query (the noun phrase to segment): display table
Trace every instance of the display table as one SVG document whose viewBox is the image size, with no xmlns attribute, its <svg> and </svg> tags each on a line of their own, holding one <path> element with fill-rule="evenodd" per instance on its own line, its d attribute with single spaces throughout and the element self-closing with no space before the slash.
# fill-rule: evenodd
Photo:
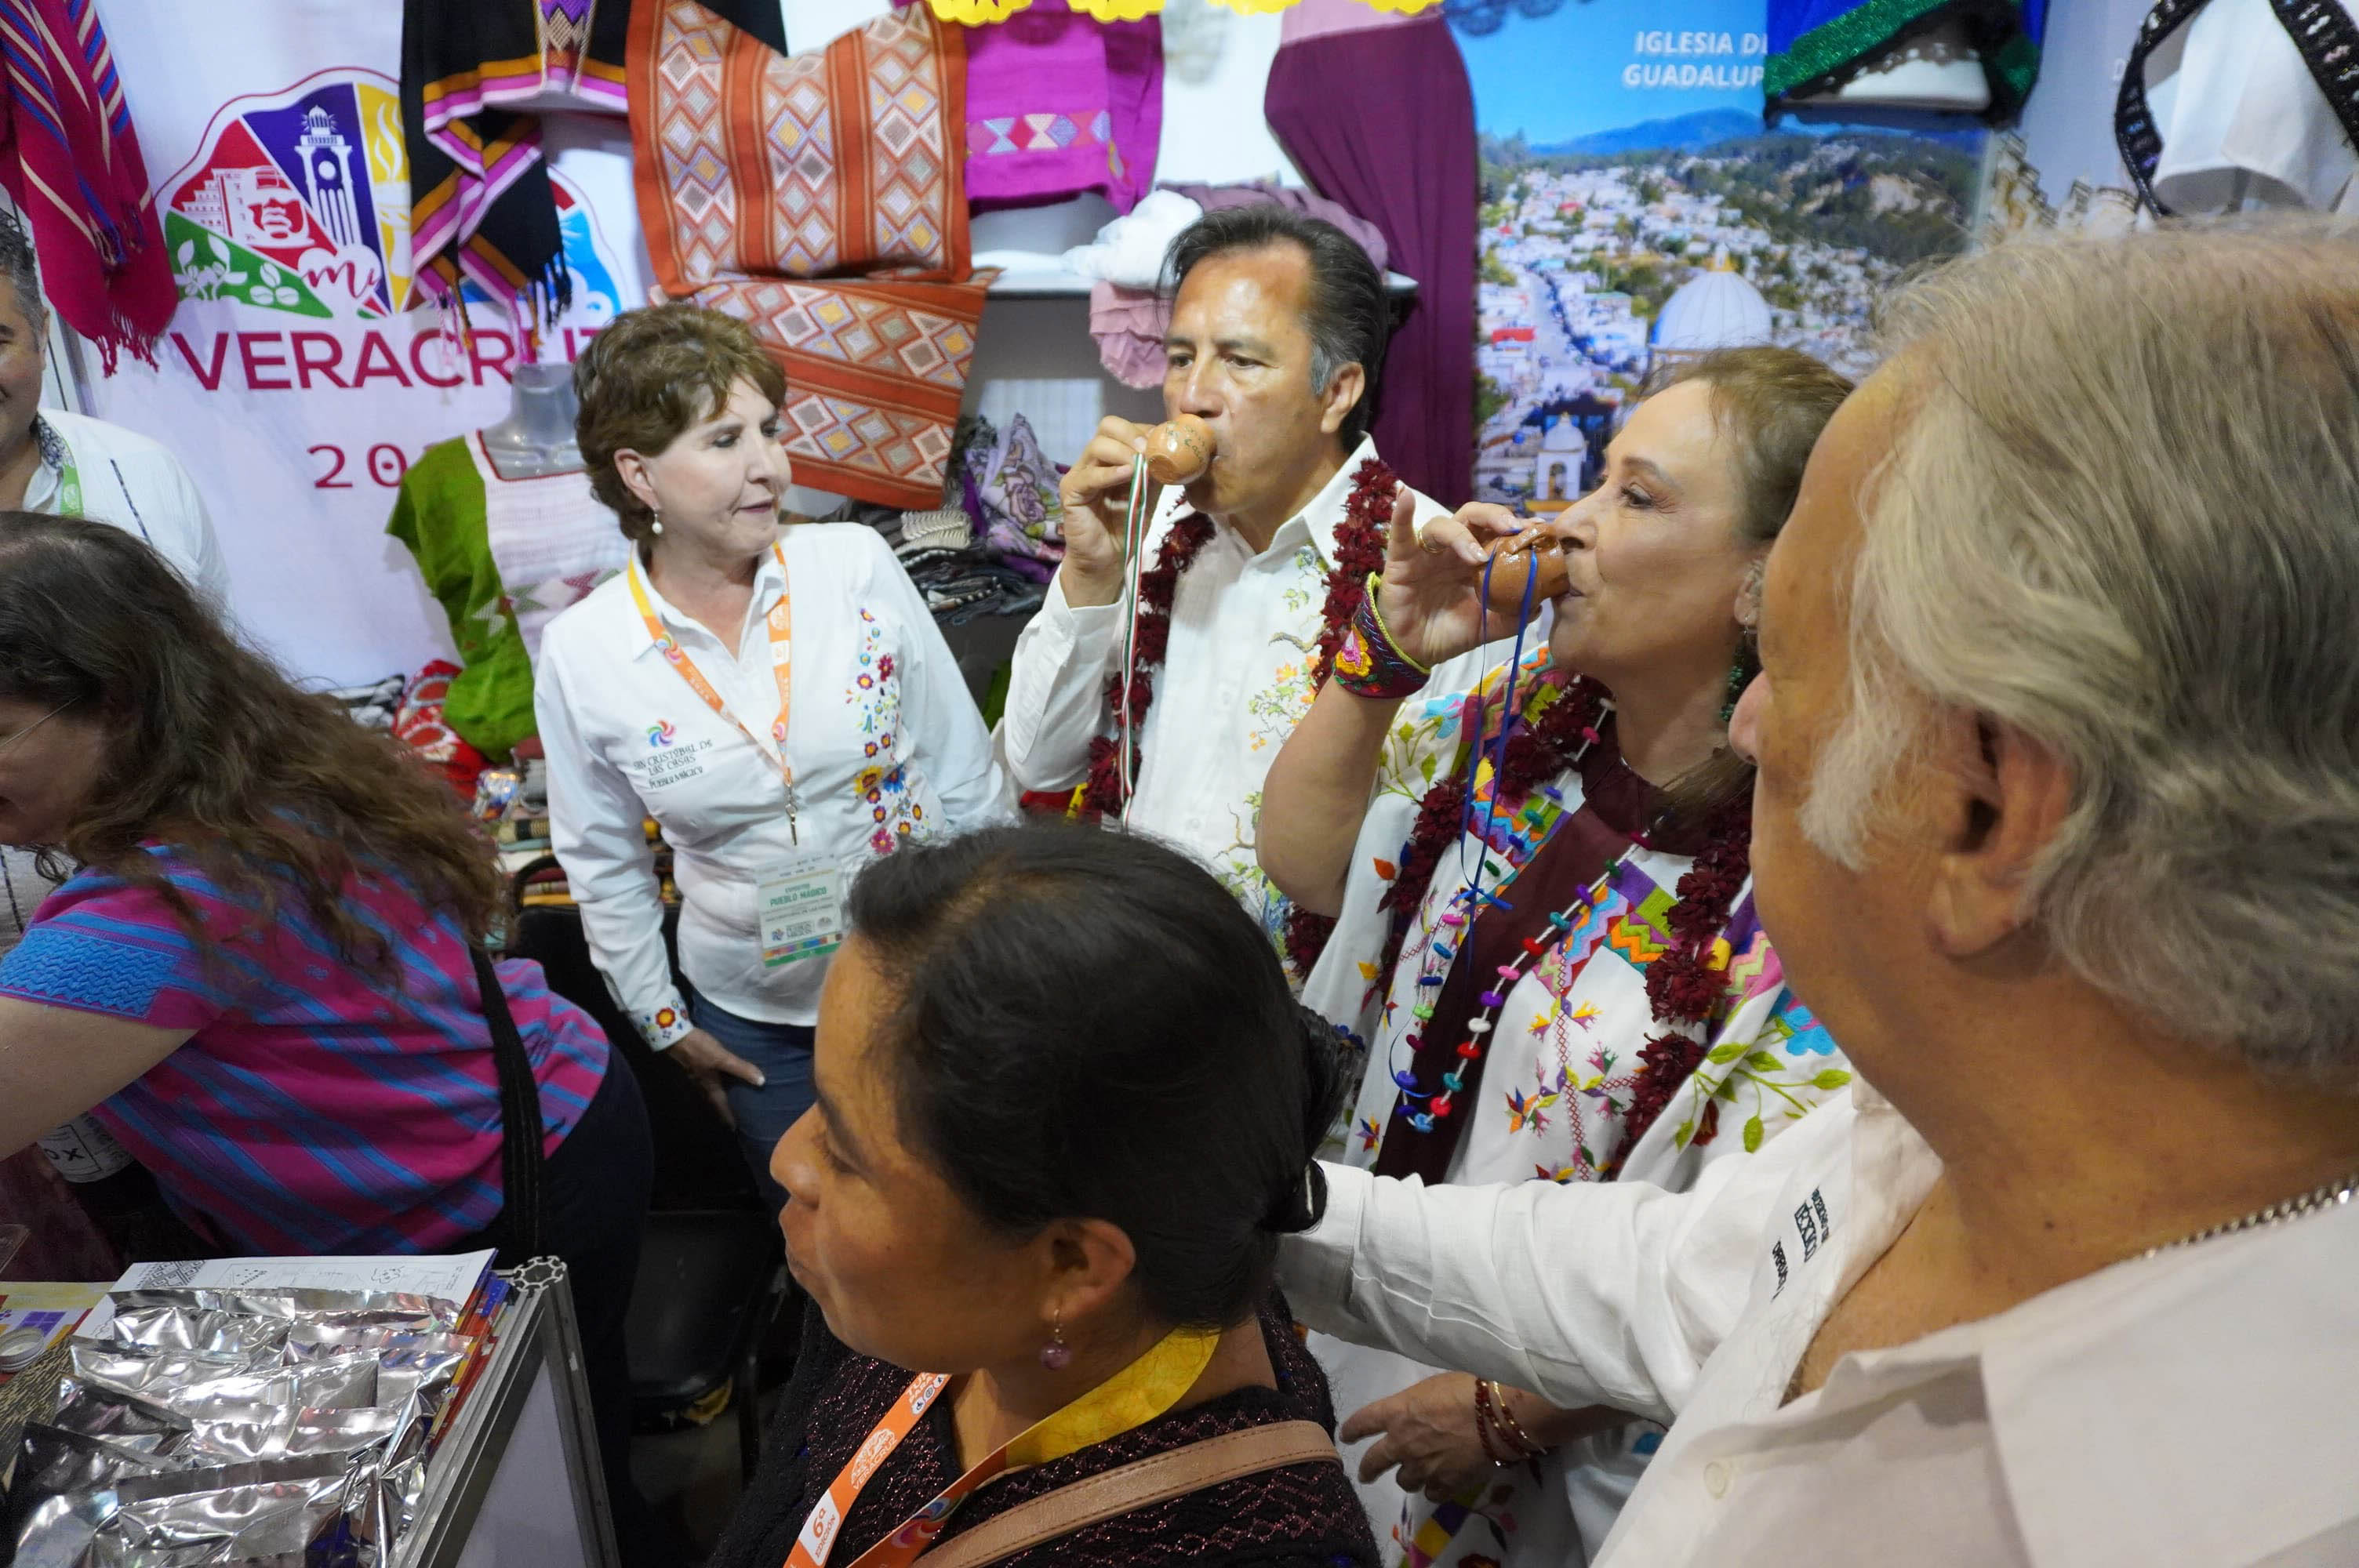
<svg viewBox="0 0 2359 1568">
<path fill-rule="evenodd" d="M 426 1461 L 413 1523 L 397 1542 L 390 1561 L 398 1568 L 490 1568 L 527 1563 L 533 1568 L 619 1568 L 577 1328 L 562 1262 L 544 1258 L 497 1276 L 507 1286 L 475 1370 Z M 43 1357 L 0 1386 L 0 1452 L 13 1467 L 27 1421 L 49 1422 L 59 1405 L 60 1381 L 72 1372 L 71 1340 L 62 1336 Z M 20 1287 L 24 1291 L 82 1291 L 97 1301 L 107 1287 Z"/>
<path fill-rule="evenodd" d="M 516 1288 L 510 1317 L 458 1416 L 431 1459 L 418 1522 L 396 1550 L 398 1568 L 484 1568 L 525 1563 L 536 1568 L 614 1568 L 618 1563 L 572 1306 L 560 1265 L 546 1259 L 507 1276 Z M 531 1277 L 554 1270 L 554 1277 L 537 1283 Z"/>
</svg>

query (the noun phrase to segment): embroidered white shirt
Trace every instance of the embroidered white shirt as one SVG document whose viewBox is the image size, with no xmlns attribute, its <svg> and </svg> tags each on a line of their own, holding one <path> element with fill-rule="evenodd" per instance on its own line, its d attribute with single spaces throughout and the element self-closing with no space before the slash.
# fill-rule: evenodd
<svg viewBox="0 0 2359 1568">
<path fill-rule="evenodd" d="M 77 414 L 46 408 L 38 413 L 33 432 L 42 459 L 27 484 L 24 510 L 54 514 L 60 509 L 62 470 L 71 461 L 83 491 L 82 515 L 142 536 L 219 612 L 228 610 L 228 572 L 201 494 L 184 467 L 168 449 L 152 439 L 115 425 Z"/>
<path fill-rule="evenodd" d="M 1531 1389 L 1568 1407 L 1603 1401 L 1676 1422 L 1605 1544 L 1603 1568 L 1802 1562 L 1836 1567 L 2026 1568 L 2306 1567 L 2359 1561 L 2359 1336 L 2350 1332 L 2350 1302 L 2359 1294 L 2359 1205 L 2108 1268 L 1995 1315 L 1887 1349 L 1845 1356 L 1821 1389 L 1780 1408 L 1795 1368 L 1833 1307 L 1906 1227 L 1940 1173 L 1940 1161 L 1898 1115 L 1864 1083 L 1808 1117 L 1751 1160 L 1714 1162 L 1682 1195 L 1633 1184 L 1428 1189 L 1331 1165 L 1327 1219 L 1281 1251 L 1281 1280 L 1298 1314 L 1317 1326 Z"/>
<path fill-rule="evenodd" d="M 828 849 L 851 871 L 898 845 L 1007 819 L 1014 811 L 981 718 L 927 605 L 877 533 L 857 524 L 798 524 L 781 532 L 787 575 L 765 556 L 738 647 L 733 650 L 647 585 L 655 613 L 727 703 L 737 722 L 712 711 L 656 648 L 620 575 L 549 623 L 536 678 L 536 712 L 548 759 L 553 846 L 581 910 L 591 949 L 618 1002 L 659 1048 L 690 1028 L 664 947 L 660 897 L 642 823 L 652 816 L 672 850 L 681 904 L 679 968 L 697 989 L 723 1010 L 765 1022 L 813 1023 L 824 961 L 763 967 L 756 931 L 756 882 L 799 849 Z M 778 768 L 738 726 L 766 739 L 779 710 L 765 616 L 782 592 L 791 591 L 791 707 L 787 747 L 799 806 L 792 834 Z"/>
<path fill-rule="evenodd" d="M 1277 942 L 1290 906 L 1259 871 L 1256 846 L 1263 784 L 1269 766 L 1316 695 L 1311 670 L 1336 542 L 1361 466 L 1377 456 L 1373 438 L 1365 438 L 1317 495 L 1256 554 L 1234 530 L 1219 527 L 1180 580 L 1173 602 L 1166 658 L 1154 676 L 1154 697 L 1138 738 L 1138 768 L 1127 824 L 1173 843 L 1204 861 Z M 1059 581 L 1017 642 L 998 743 L 1016 787 L 1028 791 L 1067 791 L 1085 780 L 1092 740 L 1113 730 L 1106 685 L 1123 662 L 1127 596 L 1112 605 L 1076 608 L 1067 604 Z M 1181 491 L 1168 488 L 1144 539 L 1144 558 L 1150 567 L 1169 528 L 1187 510 Z M 1487 662 L 1478 651 L 1435 672 L 1436 689 L 1462 688 Z M 1419 526 L 1450 510 L 1417 493 Z"/>
</svg>

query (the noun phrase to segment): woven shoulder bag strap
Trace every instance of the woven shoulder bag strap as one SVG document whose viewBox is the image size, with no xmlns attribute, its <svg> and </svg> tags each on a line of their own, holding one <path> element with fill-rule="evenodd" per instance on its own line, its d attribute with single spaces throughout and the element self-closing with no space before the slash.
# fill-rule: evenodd
<svg viewBox="0 0 2359 1568">
<path fill-rule="evenodd" d="M 491 957 L 479 946 L 474 946 L 473 959 L 492 1041 L 502 1116 L 503 1208 L 496 1225 L 500 1267 L 515 1267 L 542 1253 L 544 1247 L 545 1198 L 542 1183 L 545 1163 L 543 1122 L 537 1078 L 508 1005 L 505 989 Z"/>
<path fill-rule="evenodd" d="M 1312 1421 L 1292 1421 L 1255 1427 L 1212 1437 L 1078 1481 L 1022 1503 L 953 1538 L 919 1558 L 920 1568 L 984 1568 L 1023 1551 L 1107 1519 L 1176 1498 L 1229 1480 L 1303 1463 L 1343 1463 L 1329 1432 Z"/>
</svg>

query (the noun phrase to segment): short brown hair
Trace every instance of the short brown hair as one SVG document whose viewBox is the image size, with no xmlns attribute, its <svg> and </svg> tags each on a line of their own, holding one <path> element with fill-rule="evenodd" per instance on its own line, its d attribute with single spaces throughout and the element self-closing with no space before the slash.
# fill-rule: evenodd
<svg viewBox="0 0 2359 1568">
<path fill-rule="evenodd" d="M 687 429 L 725 406 L 731 387 L 740 379 L 752 382 L 774 406 L 784 400 L 786 376 L 741 320 L 722 312 L 688 304 L 668 304 L 625 312 L 592 339 L 573 367 L 578 406 L 576 438 L 595 495 L 617 514 L 623 534 L 636 543 L 650 537 L 653 514 L 623 482 L 614 460 L 619 450 L 658 455 Z"/>
<path fill-rule="evenodd" d="M 1766 545 L 1775 540 L 1791 511 L 1809 457 L 1821 429 L 1854 387 L 1851 380 L 1808 353 L 1782 347 L 1758 345 L 1723 349 L 1673 362 L 1650 379 L 1647 396 L 1688 381 L 1701 381 L 1712 388 L 1717 419 L 1735 448 L 1744 509 L 1739 524 L 1748 543 Z"/>
</svg>

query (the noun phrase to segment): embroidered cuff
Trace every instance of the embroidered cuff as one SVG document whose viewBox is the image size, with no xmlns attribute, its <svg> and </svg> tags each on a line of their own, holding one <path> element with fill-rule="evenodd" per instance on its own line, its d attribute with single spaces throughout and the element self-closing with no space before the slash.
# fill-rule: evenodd
<svg viewBox="0 0 2359 1568">
<path fill-rule="evenodd" d="M 1407 697 L 1424 688 L 1431 671 L 1401 651 L 1385 626 L 1377 604 L 1378 579 L 1372 573 L 1336 654 L 1333 669 L 1336 681 L 1353 695 L 1372 699 L 1395 700 Z"/>
<path fill-rule="evenodd" d="M 635 1011 L 634 1019 L 643 1036 L 653 1049 L 661 1051 L 675 1044 L 694 1029 L 684 1004 L 675 993 L 651 1011 Z"/>
</svg>

